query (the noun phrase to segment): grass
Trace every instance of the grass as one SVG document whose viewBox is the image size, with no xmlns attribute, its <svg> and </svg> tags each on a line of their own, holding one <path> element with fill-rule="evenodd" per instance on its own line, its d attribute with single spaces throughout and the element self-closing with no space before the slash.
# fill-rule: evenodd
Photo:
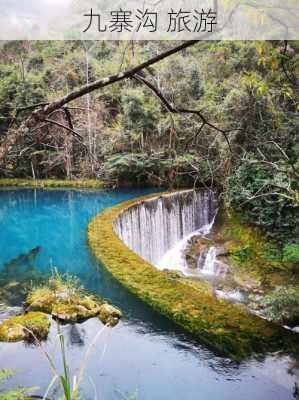
<svg viewBox="0 0 299 400">
<path fill-rule="evenodd" d="M 88 230 L 89 243 L 95 255 L 112 275 L 134 294 L 165 316 L 173 320 L 179 325 L 196 336 L 222 354 L 227 355 L 237 360 L 242 360 L 256 353 L 296 347 L 296 336 L 282 328 L 256 316 L 248 314 L 243 306 L 232 305 L 223 300 L 218 300 L 206 290 L 206 283 L 192 286 L 183 279 L 170 277 L 167 273 L 158 270 L 127 247 L 119 238 L 114 231 L 113 226 L 114 222 L 120 214 L 130 207 L 135 206 L 146 199 L 154 198 L 152 196 L 146 196 L 139 199 L 126 202 L 107 210 L 95 217 L 90 224 Z"/>
<path fill-rule="evenodd" d="M 103 181 L 92 179 L 84 180 L 80 179 L 76 180 L 70 180 L 64 179 L 66 180 L 50 179 L 28 179 L 6 178 L 2 178 L 0 181 L 0 187 L 11 187 L 34 188 L 89 188 L 100 189 L 104 187 Z"/>
</svg>

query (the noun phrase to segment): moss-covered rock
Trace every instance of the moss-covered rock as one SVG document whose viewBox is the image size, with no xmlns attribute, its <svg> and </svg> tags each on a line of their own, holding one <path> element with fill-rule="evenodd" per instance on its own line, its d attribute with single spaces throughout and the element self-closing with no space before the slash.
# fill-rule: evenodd
<svg viewBox="0 0 299 400">
<path fill-rule="evenodd" d="M 55 303 L 52 309 L 52 316 L 62 321 L 67 322 L 79 322 L 90 318 L 95 317 L 99 314 L 100 309 L 100 305 L 88 296 L 82 299 L 78 299 L 73 305 L 72 303 L 58 302 Z"/>
<path fill-rule="evenodd" d="M 56 319 L 64 322 L 71 323 L 79 322 L 94 317 L 99 317 L 103 323 L 108 323 L 114 326 L 122 316 L 121 311 L 113 306 L 105 302 L 101 299 L 87 293 L 79 286 L 77 281 L 73 279 L 64 279 L 57 274 L 49 280 L 45 285 L 34 289 L 30 292 L 27 298 L 26 304 L 29 311 L 39 311 L 50 314 Z"/>
<path fill-rule="evenodd" d="M 29 294 L 26 303 L 28 311 L 41 311 L 50 314 L 55 318 L 65 322 L 78 322 L 92 317 L 96 317 L 99 314 L 100 306 L 103 302 L 84 292 L 77 284 L 77 282 L 69 281 L 65 281 L 58 276 L 57 277 L 51 278 L 47 284 L 41 287 L 33 289 Z"/>
<path fill-rule="evenodd" d="M 295 269 L 295 264 L 284 260 L 282 250 L 274 243 L 268 241 L 259 229 L 243 222 L 241 217 L 238 214 L 232 213 L 229 215 L 223 215 L 222 219 L 222 223 L 217 234 L 226 244 L 226 246 L 229 251 L 229 263 L 231 267 L 231 271 L 235 275 L 238 282 L 246 284 L 246 281 L 251 286 L 255 288 L 273 289 L 277 286 L 289 284 L 299 284 L 299 277 Z"/>
<path fill-rule="evenodd" d="M 133 293 L 157 310 L 222 353 L 237 359 L 243 359 L 256 353 L 296 347 L 298 351 L 298 343 L 296 339 L 296 335 L 259 317 L 249 314 L 244 307 L 230 304 L 223 300 L 217 300 L 206 288 L 206 283 L 186 281 L 182 279 L 170 279 L 167 273 L 158 270 L 127 247 L 116 234 L 113 228 L 115 220 L 125 210 L 132 206 L 136 206 L 143 201 L 155 196 L 147 196 L 140 199 L 128 201 L 105 211 L 93 219 L 89 226 L 88 233 L 89 242 L 95 255 L 112 274 L 118 280 Z"/>
<path fill-rule="evenodd" d="M 33 340 L 35 336 L 37 339 L 42 340 L 46 339 L 49 331 L 50 325 L 50 319 L 48 315 L 44 313 L 38 312 L 29 312 L 29 313 L 19 316 L 14 317 L 3 322 L 0 326 L 0 341 L 5 342 L 16 342 L 24 340 Z"/>
<path fill-rule="evenodd" d="M 122 312 L 117 308 L 107 303 L 105 303 L 100 306 L 99 313 L 99 317 L 101 321 L 105 324 L 110 324 L 108 325 L 113 326 L 117 324 L 119 320 L 122 316 Z"/>
</svg>

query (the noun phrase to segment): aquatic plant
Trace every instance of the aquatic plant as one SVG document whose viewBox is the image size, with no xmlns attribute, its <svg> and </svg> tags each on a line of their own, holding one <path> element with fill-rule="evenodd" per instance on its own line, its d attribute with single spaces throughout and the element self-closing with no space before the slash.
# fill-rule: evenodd
<svg viewBox="0 0 299 400">
<path fill-rule="evenodd" d="M 80 392 L 80 388 L 89 359 L 91 357 L 93 348 L 101 336 L 107 328 L 113 326 L 107 323 L 96 334 L 94 338 L 91 342 L 84 356 L 77 375 L 72 376 L 71 371 L 70 364 L 68 363 L 66 351 L 64 335 L 62 333 L 58 323 L 58 331 L 59 347 L 62 360 L 63 371 L 61 374 L 55 364 L 53 357 L 45 349 L 41 341 L 36 336 L 35 339 L 37 344 L 48 362 L 53 374 L 53 377 L 42 399 L 48 399 L 49 394 L 54 385 L 58 381 L 63 393 L 61 400 L 77 400 L 81 399 Z"/>
<path fill-rule="evenodd" d="M 21 388 L 17 388 L 9 390 L 2 390 L 0 387 L 0 400 L 31 400 L 30 394 L 31 394 L 37 390 L 38 389 L 34 387 L 30 388 L 26 388 L 20 387 Z M 15 375 L 16 371 L 9 369 L 3 369 L 5 370 L 0 370 L 0 384 L 4 383 L 6 381 Z"/>
</svg>

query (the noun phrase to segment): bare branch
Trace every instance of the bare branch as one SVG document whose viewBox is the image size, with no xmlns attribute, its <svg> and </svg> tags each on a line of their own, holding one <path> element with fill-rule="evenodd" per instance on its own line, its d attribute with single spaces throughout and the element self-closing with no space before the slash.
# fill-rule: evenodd
<svg viewBox="0 0 299 400">
<path fill-rule="evenodd" d="M 192 114 L 196 115 L 200 118 L 202 122 L 202 127 L 201 125 L 200 131 L 201 133 L 202 128 L 206 125 L 219 132 L 223 135 L 228 145 L 230 152 L 232 152 L 231 146 L 225 130 L 223 130 L 215 125 L 209 122 L 203 115 L 200 110 L 194 110 L 181 108 L 177 108 L 170 103 L 161 92 L 161 91 L 150 82 L 143 77 L 136 74 L 131 77 L 144 84 L 153 91 L 156 96 L 160 99 L 162 103 L 165 107 L 170 113 L 179 114 Z"/>
</svg>

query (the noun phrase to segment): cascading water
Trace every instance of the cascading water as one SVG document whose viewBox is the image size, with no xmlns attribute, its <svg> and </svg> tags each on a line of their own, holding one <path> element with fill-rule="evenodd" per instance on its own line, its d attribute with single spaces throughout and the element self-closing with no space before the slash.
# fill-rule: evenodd
<svg viewBox="0 0 299 400">
<path fill-rule="evenodd" d="M 201 273 L 209 275 L 216 275 L 217 273 L 217 251 L 215 247 L 213 246 L 211 246 L 208 251 L 206 256 L 204 264 L 201 270 Z"/>
<path fill-rule="evenodd" d="M 181 251 L 184 247 L 189 238 L 201 229 L 203 233 L 209 229 L 216 213 L 216 199 L 215 194 L 211 191 L 183 191 L 165 195 L 159 197 L 154 199 L 145 201 L 135 206 L 130 208 L 121 214 L 115 223 L 114 229 L 127 246 L 148 261 L 160 268 L 167 268 L 167 257 L 169 257 L 168 262 L 172 260 L 173 266 L 169 264 L 168 267 L 172 269 L 176 263 L 178 270 L 182 267 L 180 263 L 183 263 Z M 166 253 L 171 249 L 172 255 Z"/>
</svg>

